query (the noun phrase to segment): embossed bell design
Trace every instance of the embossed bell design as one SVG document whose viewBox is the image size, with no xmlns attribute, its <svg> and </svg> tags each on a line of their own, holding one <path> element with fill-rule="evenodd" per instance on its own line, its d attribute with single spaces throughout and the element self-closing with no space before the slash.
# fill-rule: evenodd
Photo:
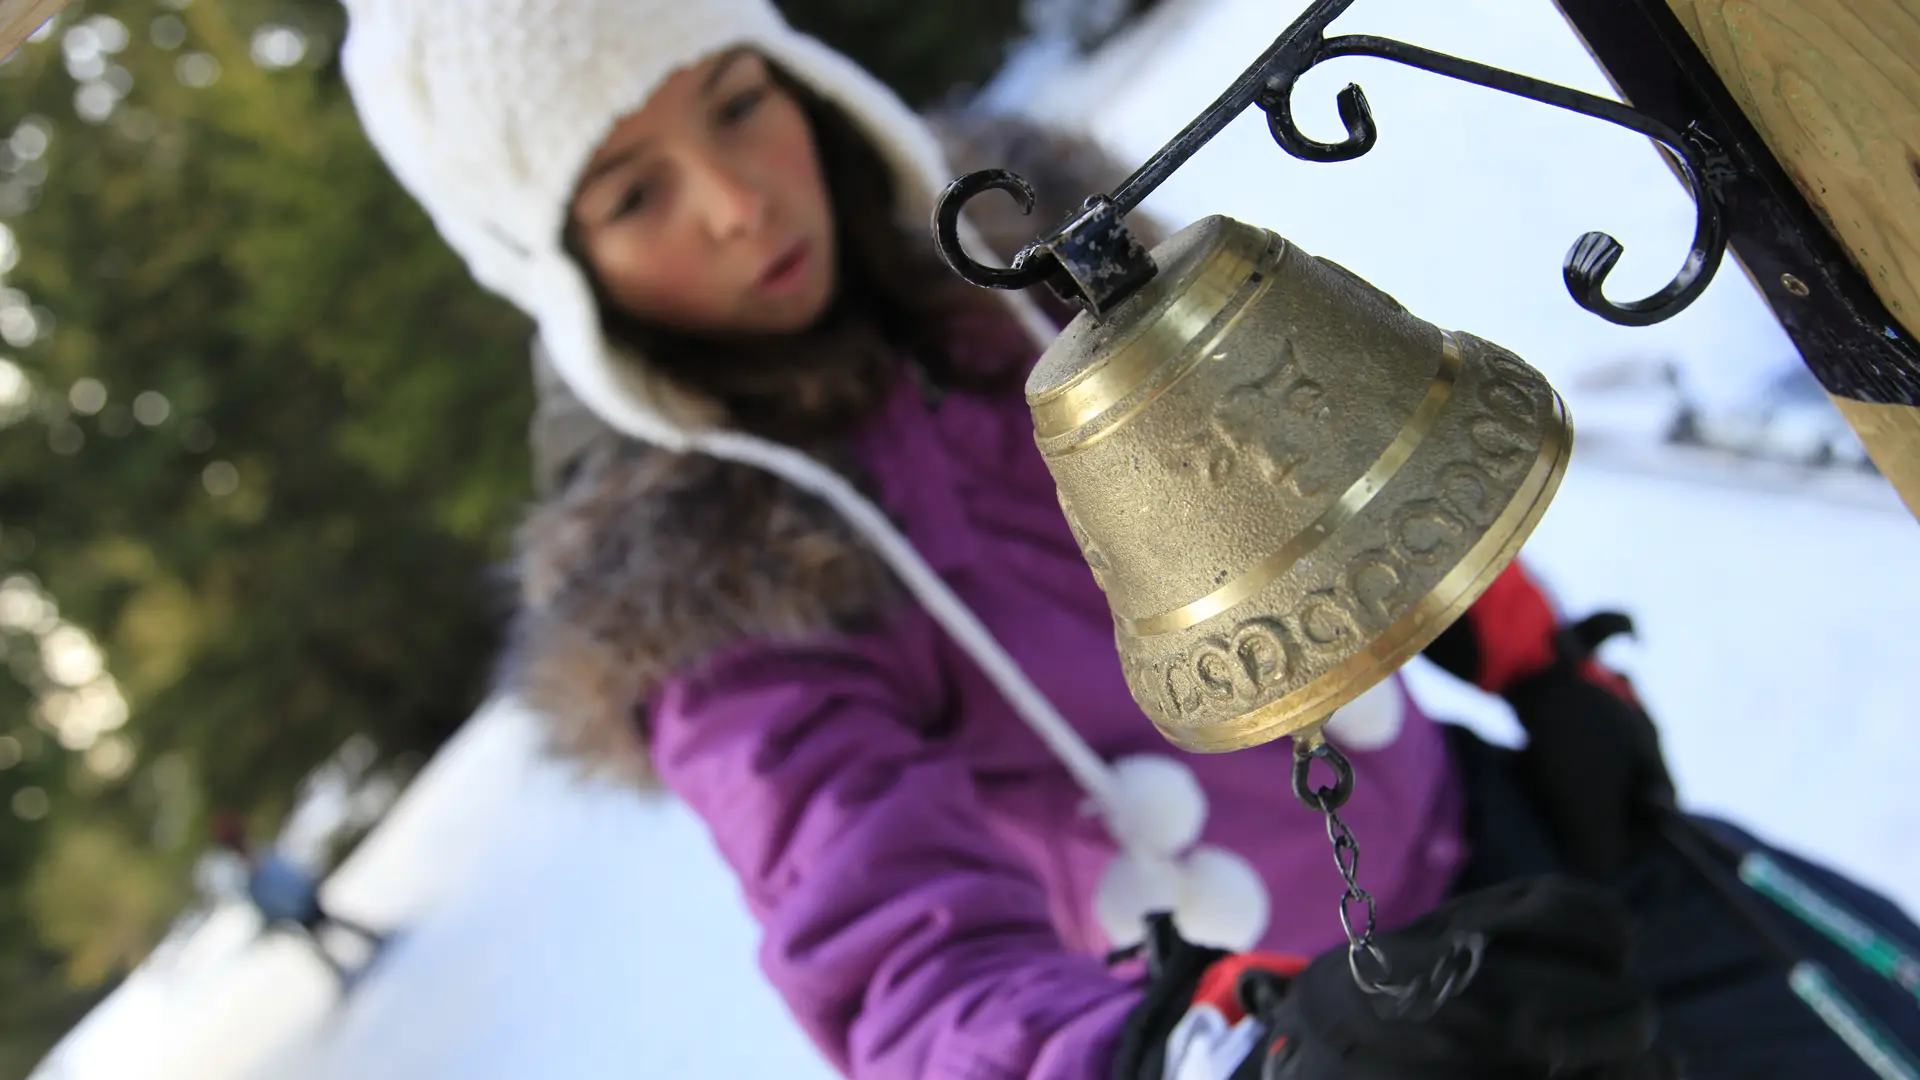
<svg viewBox="0 0 1920 1080">
<path fill-rule="evenodd" d="M 1492 342 L 1427 324 L 1364 279 L 1265 230 L 1217 215 L 1200 220 L 1147 254 L 1102 196 L 1005 270 L 966 263 L 958 251 L 958 204 L 985 187 L 1023 188 L 1003 172 L 955 181 L 936 227 L 951 264 L 975 283 L 1018 288 L 1022 278 L 1047 281 L 1085 309 L 1044 353 L 1026 385 L 1037 440 L 1073 532 L 1111 606 L 1123 669 L 1135 699 L 1165 737 L 1186 750 L 1221 753 L 1296 734 L 1313 743 L 1331 714 L 1391 674 L 1456 620 L 1511 560 L 1544 512 L 1570 459 L 1571 427 L 1562 400 L 1537 371 Z"/>
<path fill-rule="evenodd" d="M 1080 315 L 1045 353 L 1026 386 L 1038 440 L 1072 529 L 1111 606 L 1124 670 L 1135 699 L 1168 740 L 1193 751 L 1229 751 L 1312 729 L 1413 656 L 1458 617 L 1514 556 L 1548 505 L 1568 462 L 1572 431 L 1562 401 L 1539 373 L 1495 344 L 1425 323 L 1366 281 L 1268 231 L 1215 215 L 1188 227 L 1151 253 L 1158 273 L 1107 315 Z"/>
</svg>

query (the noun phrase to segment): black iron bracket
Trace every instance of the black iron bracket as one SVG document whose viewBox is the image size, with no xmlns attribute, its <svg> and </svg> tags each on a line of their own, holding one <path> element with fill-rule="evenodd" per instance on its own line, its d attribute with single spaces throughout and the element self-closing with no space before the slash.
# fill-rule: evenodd
<svg viewBox="0 0 1920 1080">
<path fill-rule="evenodd" d="M 1668 149 L 1696 204 L 1695 234 L 1684 264 L 1667 285 L 1644 299 L 1616 303 L 1603 294 L 1605 280 L 1625 250 L 1606 232 L 1587 232 L 1573 245 L 1562 268 L 1566 284 L 1579 306 L 1615 323 L 1638 326 L 1664 321 L 1689 306 L 1711 282 L 1728 244 L 1720 188 L 1736 174 L 1734 162 L 1707 131 L 1690 123 L 1673 123 L 1598 96 L 1372 34 L 1326 37 L 1326 30 L 1355 0 L 1317 0 L 1211 105 L 1109 195 L 1093 195 L 1076 216 L 1018 254 L 1007 268 L 990 267 L 973 260 L 960 245 L 959 220 L 966 202 L 991 190 L 1008 191 L 1030 212 L 1035 195 L 1025 180 L 1005 170 L 985 170 L 957 178 L 943 194 L 935 211 L 935 237 L 943 258 L 964 280 L 989 288 L 1020 289 L 1043 283 L 1098 315 L 1110 310 L 1154 276 L 1151 258 L 1124 227 L 1124 216 L 1251 104 L 1265 111 L 1273 139 L 1292 156 L 1313 162 L 1339 162 L 1362 156 L 1376 144 L 1379 132 L 1362 89 L 1350 83 L 1335 100 L 1348 137 L 1328 144 L 1302 133 L 1293 116 L 1292 95 L 1299 78 L 1321 62 L 1354 55 L 1383 59 L 1501 91 L 1619 125 L 1649 137 Z"/>
<path fill-rule="evenodd" d="M 1720 147 L 1731 165 L 1716 181 L 1729 225 L 1729 242 L 1815 376 L 1833 395 L 1871 403 L 1920 405 L 1920 347 L 1884 307 L 1867 278 L 1779 162 L 1665 0 L 1557 0 L 1561 8 L 1626 100 L 1659 122 L 1700 132 Z"/>
<path fill-rule="evenodd" d="M 1262 108 L 1275 141 L 1292 156 L 1315 162 L 1347 161 L 1367 153 L 1379 132 L 1362 89 L 1350 83 L 1335 100 L 1348 137 L 1329 144 L 1301 133 L 1292 114 L 1292 93 L 1300 77 L 1320 62 L 1353 55 L 1386 59 L 1614 123 L 1653 139 L 1665 149 L 1696 205 L 1695 235 L 1685 260 L 1669 284 L 1645 299 L 1616 303 L 1603 295 L 1604 280 L 1625 249 L 1605 232 L 1587 232 L 1572 246 L 1562 269 L 1569 291 L 1580 306 L 1617 324 L 1640 326 L 1665 321 L 1686 308 L 1706 289 L 1731 244 L 1821 385 L 1837 396 L 1873 403 L 1920 405 L 1920 344 L 1890 315 L 1867 279 L 1786 172 L 1664 0 L 1556 0 L 1630 105 L 1371 34 L 1326 37 L 1326 30 L 1355 0 L 1317 0 L 1212 104 L 1110 194 L 1094 194 L 1074 216 L 1019 253 L 1006 269 L 979 264 L 962 247 L 958 225 L 965 203 L 991 190 L 1007 191 L 1031 211 L 1035 195 L 1025 180 L 1005 170 L 986 170 L 958 178 L 944 192 L 933 215 L 937 246 L 949 266 L 964 279 L 987 288 L 1020 289 L 1043 284 L 1098 316 L 1112 310 L 1156 274 L 1150 255 L 1125 226 L 1124 216 L 1250 105 Z"/>
</svg>

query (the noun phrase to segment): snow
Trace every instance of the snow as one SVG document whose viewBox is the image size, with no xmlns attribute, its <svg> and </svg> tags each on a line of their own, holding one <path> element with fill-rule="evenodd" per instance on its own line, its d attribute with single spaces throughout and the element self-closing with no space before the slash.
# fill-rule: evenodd
<svg viewBox="0 0 1920 1080">
<path fill-rule="evenodd" d="M 561 770 L 520 757 L 504 772 L 470 769 L 465 776 L 496 802 L 484 826 L 491 839 L 467 875 L 484 887 L 459 887 L 410 928 L 386 959 L 391 975 L 371 979 L 338 1019 L 335 1033 L 301 1072 L 271 1070 L 271 1075 L 406 1080 L 428 1077 L 549 1076 L 831 1076 L 753 970 L 756 933 L 702 826 L 682 806 L 669 801 L 643 802 L 622 791 L 580 788 Z M 380 888 L 387 874 L 340 880 L 339 903 Z M 507 708 L 487 722 L 525 734 L 529 721 Z M 418 876 L 435 865 L 430 852 L 423 861 L 395 864 L 393 876 Z M 458 815 L 464 800 L 440 799 L 438 807 Z"/>
<path fill-rule="evenodd" d="M 1217 211 L 1266 225 L 1373 280 L 1428 320 L 1493 338 L 1528 358 L 1564 390 L 1581 431 L 1572 468 L 1526 553 L 1574 612 L 1610 605 L 1632 613 L 1641 633 L 1608 654 L 1634 676 L 1660 720 L 1683 798 L 1856 875 L 1920 911 L 1920 740 L 1916 738 L 1920 531 L 1883 482 L 1659 445 L 1645 410 L 1623 410 L 1581 376 L 1625 360 L 1671 361 L 1707 404 L 1746 403 L 1794 352 L 1751 286 L 1732 263 L 1690 312 L 1653 329 L 1614 328 L 1573 306 L 1557 272 L 1565 249 L 1586 229 L 1609 229 L 1628 246 L 1609 294 L 1622 299 L 1653 291 L 1679 264 L 1692 228 L 1691 203 L 1645 141 L 1597 122 L 1390 64 L 1341 60 L 1306 77 L 1295 100 L 1310 135 L 1338 138 L 1332 95 L 1349 78 L 1365 86 L 1381 131 L 1378 149 L 1354 163 L 1313 166 L 1274 147 L 1257 112 L 1241 119 L 1176 175 L 1148 205 L 1174 225 Z M 46 1080 L 489 1080 L 513 1077 L 832 1077 L 755 970 L 756 930 L 700 825 L 682 807 L 579 786 L 537 759 L 530 720 L 497 702 L 450 744 L 328 886 L 341 913 L 404 932 L 356 994 L 337 1004 L 325 971 L 290 940 L 254 944 L 243 912 L 223 911 L 193 934 L 201 949 L 159 956 L 47 1062 Z M 1038 63 L 1013 70 L 993 94 L 1093 132 L 1128 159 L 1140 160 L 1202 108 L 1275 35 L 1296 5 L 1253 0 L 1169 0 L 1140 34 L 1114 42 L 1101 62 L 1048 79 Z M 1366 0 L 1335 29 L 1385 34 L 1605 94 L 1607 84 L 1550 4 L 1486 0 Z M 1416 661 L 1410 672 L 1424 705 L 1505 739 L 1514 729 L 1499 707 Z"/>
<path fill-rule="evenodd" d="M 1733 817 L 1775 842 L 1835 865 L 1920 912 L 1920 836 L 1915 833 L 1920 746 L 1915 734 L 1920 685 L 1912 620 L 1920 595 L 1920 527 L 1891 499 L 1879 506 L 1784 496 L 1740 486 L 1629 473 L 1582 461 L 1577 450 L 1573 467 L 1525 553 L 1571 611 L 1612 607 L 1633 615 L 1639 639 L 1608 653 L 1608 659 L 1632 674 L 1658 721 L 1677 786 L 1692 809 Z M 1504 715 L 1432 670 L 1416 669 L 1416 691 L 1436 711 L 1469 709 L 1493 731 L 1512 732 Z"/>
</svg>

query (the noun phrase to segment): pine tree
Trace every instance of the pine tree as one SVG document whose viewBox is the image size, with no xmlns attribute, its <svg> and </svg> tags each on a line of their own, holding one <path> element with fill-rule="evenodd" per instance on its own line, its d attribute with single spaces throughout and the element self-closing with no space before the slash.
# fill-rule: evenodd
<svg viewBox="0 0 1920 1080">
<path fill-rule="evenodd" d="M 234 809 L 271 825 L 307 772 L 353 735 L 369 736 L 388 760 L 431 752 L 466 719 L 486 691 L 509 589 L 499 568 L 513 520 L 528 494 L 529 326 L 509 305 L 480 291 L 366 143 L 336 67 L 345 14 L 329 0 L 75 0 L 51 28 L 0 66 L 0 628 L 0 825 L 0 1077 L 17 1076 L 159 936 L 184 903 L 210 808 Z M 990 77 L 1024 27 L 1024 1 L 786 0 L 793 21 L 866 64 L 916 105 L 936 105 Z"/>
</svg>

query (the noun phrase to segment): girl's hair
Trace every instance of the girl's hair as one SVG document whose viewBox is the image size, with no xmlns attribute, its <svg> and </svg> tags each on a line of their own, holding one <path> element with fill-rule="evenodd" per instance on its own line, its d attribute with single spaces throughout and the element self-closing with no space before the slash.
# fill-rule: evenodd
<svg viewBox="0 0 1920 1080">
<path fill-rule="evenodd" d="M 936 385 L 964 389 L 1000 389 L 1020 384 L 1031 349 L 968 349 L 963 363 L 954 350 L 968 336 L 960 326 L 1011 325 L 1013 320 L 1000 300 L 956 277 L 939 258 L 925 229 L 907 230 L 896 219 L 896 183 L 880 152 L 843 110 L 773 66 L 773 82 L 799 104 L 810 125 L 834 217 L 839 255 L 836 295 L 816 326 L 792 335 L 712 335 L 681 332 L 631 315 L 609 299 L 569 226 L 566 248 L 594 284 L 605 335 L 635 352 L 661 373 L 725 407 L 730 422 L 752 433 L 791 442 L 817 442 L 846 433 L 885 400 L 901 373 L 900 356 L 909 356 Z"/>
</svg>

